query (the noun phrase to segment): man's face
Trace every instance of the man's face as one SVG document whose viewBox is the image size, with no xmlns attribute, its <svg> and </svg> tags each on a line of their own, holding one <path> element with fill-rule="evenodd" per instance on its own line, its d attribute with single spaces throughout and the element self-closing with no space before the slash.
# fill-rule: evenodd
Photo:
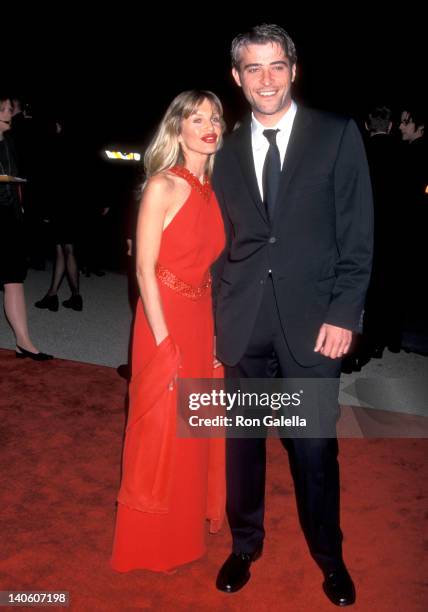
<svg viewBox="0 0 428 612">
<path fill-rule="evenodd" d="M 11 128 L 12 110 L 12 105 L 10 100 L 5 100 L 0 103 L 0 132 L 6 131 Z"/>
<path fill-rule="evenodd" d="M 403 141 L 411 142 L 422 135 L 421 128 L 416 129 L 416 126 L 410 115 L 409 111 L 403 111 L 401 115 L 401 120 L 399 125 L 399 129 L 401 133 Z"/>
<path fill-rule="evenodd" d="M 277 43 L 269 43 L 265 44 L 252 44 L 241 48 L 239 70 L 233 68 L 232 73 L 237 85 L 241 87 L 245 96 L 251 107 L 256 118 L 264 125 L 275 125 L 289 107 L 291 102 L 291 83 L 295 80 L 296 65 L 291 65 L 281 46 Z"/>
</svg>

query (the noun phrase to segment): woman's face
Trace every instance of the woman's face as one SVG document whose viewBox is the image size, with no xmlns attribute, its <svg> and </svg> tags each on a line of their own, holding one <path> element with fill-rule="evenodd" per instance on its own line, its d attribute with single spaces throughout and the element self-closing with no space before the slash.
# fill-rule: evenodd
<svg viewBox="0 0 428 612">
<path fill-rule="evenodd" d="M 11 125 L 12 115 L 13 108 L 10 100 L 2 100 L 0 103 L 0 132 L 4 132 L 10 129 Z"/>
<path fill-rule="evenodd" d="M 188 118 L 182 120 L 181 127 L 181 132 L 178 139 L 182 147 L 185 157 L 193 153 L 198 153 L 204 155 L 210 155 L 216 152 L 222 131 L 222 124 L 221 117 L 215 105 L 206 98 Z"/>
</svg>

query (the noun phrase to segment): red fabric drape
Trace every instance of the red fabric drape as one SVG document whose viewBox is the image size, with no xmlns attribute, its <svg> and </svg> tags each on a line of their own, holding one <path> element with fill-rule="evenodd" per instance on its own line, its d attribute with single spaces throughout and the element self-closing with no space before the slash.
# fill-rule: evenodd
<svg viewBox="0 0 428 612">
<path fill-rule="evenodd" d="M 173 441 L 176 429 L 176 384 L 171 391 L 170 384 L 178 373 L 179 359 L 179 350 L 168 335 L 158 347 L 154 357 L 138 375 L 132 378 L 129 388 L 129 411 L 123 458 L 123 471 L 121 485 L 118 496 L 118 501 L 132 508 L 143 511 L 164 513 L 168 511 L 168 503 L 170 488 L 171 464 L 173 460 Z"/>
<path fill-rule="evenodd" d="M 169 336 L 157 348 L 155 355 L 145 368 L 132 379 L 129 388 L 129 412 L 123 456 L 123 471 L 121 485 L 117 501 L 131 508 L 146 512 L 167 513 L 171 486 L 172 462 L 174 461 L 173 444 L 176 432 L 177 387 L 174 383 L 172 390 L 170 384 L 177 375 L 180 361 L 179 350 Z M 207 516 L 210 520 L 210 531 L 214 533 L 219 530 L 224 519 L 225 509 L 225 438 L 211 438 L 209 442 L 209 461 L 207 507 Z M 212 377 L 223 378 L 223 368 L 215 368 Z"/>
</svg>

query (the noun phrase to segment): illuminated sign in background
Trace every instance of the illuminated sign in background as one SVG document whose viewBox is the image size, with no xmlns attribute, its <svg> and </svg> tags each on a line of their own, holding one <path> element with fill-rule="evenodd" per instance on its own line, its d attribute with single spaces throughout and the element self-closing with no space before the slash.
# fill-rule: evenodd
<svg viewBox="0 0 428 612">
<path fill-rule="evenodd" d="M 140 161 L 141 159 L 141 154 L 132 152 L 130 153 L 124 153 L 117 151 L 110 151 L 106 150 L 105 153 L 107 157 L 108 158 L 114 160 L 136 161 Z"/>
</svg>

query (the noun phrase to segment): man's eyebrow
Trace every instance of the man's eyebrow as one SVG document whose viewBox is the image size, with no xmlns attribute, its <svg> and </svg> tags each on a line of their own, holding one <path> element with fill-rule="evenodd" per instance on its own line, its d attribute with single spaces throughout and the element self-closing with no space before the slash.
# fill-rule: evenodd
<svg viewBox="0 0 428 612">
<path fill-rule="evenodd" d="M 275 65 L 284 65 L 289 66 L 289 64 L 288 60 L 284 59 L 285 60 L 277 60 L 269 63 L 270 66 Z M 245 65 L 244 64 L 244 69 L 255 67 L 263 66 L 265 64 L 259 63 L 250 63 Z"/>
</svg>

